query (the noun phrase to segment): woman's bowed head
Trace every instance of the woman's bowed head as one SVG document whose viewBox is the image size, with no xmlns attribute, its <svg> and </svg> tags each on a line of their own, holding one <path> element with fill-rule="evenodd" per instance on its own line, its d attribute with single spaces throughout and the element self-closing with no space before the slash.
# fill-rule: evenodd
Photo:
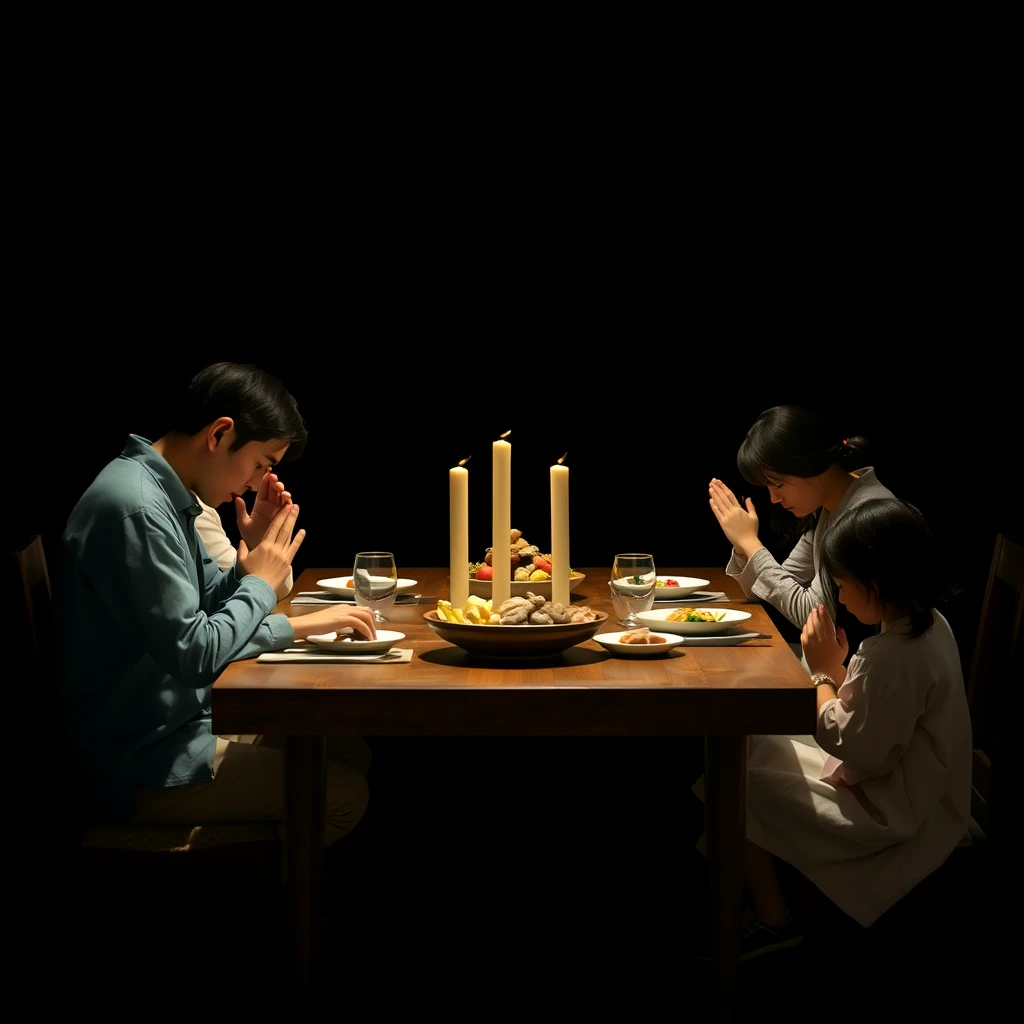
<svg viewBox="0 0 1024 1024">
<path fill-rule="evenodd" d="M 862 437 L 840 438 L 822 416 L 811 410 L 793 406 L 777 406 L 763 412 L 749 429 L 737 455 L 737 466 L 743 478 L 752 485 L 766 487 L 771 501 L 802 521 L 824 508 L 833 511 L 838 507 L 851 483 L 851 471 L 868 464 L 870 453 L 868 442 Z M 749 558 L 762 546 L 758 538 L 759 520 L 751 497 L 737 498 L 731 489 L 718 477 L 709 482 L 709 505 L 725 535 L 738 555 Z"/>
</svg>

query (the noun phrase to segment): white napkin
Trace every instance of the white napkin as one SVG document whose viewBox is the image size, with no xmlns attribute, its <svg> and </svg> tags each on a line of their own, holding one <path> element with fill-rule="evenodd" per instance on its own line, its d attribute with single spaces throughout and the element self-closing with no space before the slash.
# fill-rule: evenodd
<svg viewBox="0 0 1024 1024">
<path fill-rule="evenodd" d="M 383 652 L 374 654 L 352 655 L 336 653 L 322 648 L 312 647 L 308 649 L 304 647 L 263 653 L 256 660 L 261 663 L 269 662 L 344 663 L 350 662 L 354 663 L 411 664 L 413 652 L 412 648 L 391 648 L 390 652 Z"/>
<path fill-rule="evenodd" d="M 721 602 L 729 600 L 724 592 L 698 591 L 681 598 L 658 598 L 656 602 L 658 605 L 669 604 L 677 604 L 681 606 L 690 606 L 701 605 L 705 603 Z"/>
</svg>

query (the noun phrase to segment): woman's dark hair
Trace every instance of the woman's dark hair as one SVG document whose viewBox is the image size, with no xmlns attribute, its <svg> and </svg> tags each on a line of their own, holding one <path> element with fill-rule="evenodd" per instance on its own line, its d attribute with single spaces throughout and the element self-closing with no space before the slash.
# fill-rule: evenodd
<svg viewBox="0 0 1024 1024">
<path fill-rule="evenodd" d="M 762 412 L 749 429 L 737 453 L 737 466 L 744 479 L 754 486 L 768 486 L 766 474 L 773 476 L 813 477 L 822 474 L 832 465 L 837 463 L 851 471 L 871 463 L 871 449 L 867 440 L 859 436 L 845 438 L 831 426 L 825 418 L 810 409 L 790 405 L 774 406 Z"/>
<path fill-rule="evenodd" d="M 821 568 L 829 577 L 855 581 L 866 588 L 873 587 L 882 605 L 891 602 L 905 604 L 911 608 L 911 633 L 917 637 L 933 624 L 932 610 L 938 602 L 951 595 L 953 589 L 940 577 L 940 567 L 946 563 L 939 555 L 933 533 L 921 512 L 912 504 L 889 498 L 875 498 L 854 505 L 832 522 L 823 540 Z"/>
<path fill-rule="evenodd" d="M 793 405 L 779 405 L 763 411 L 748 430 L 737 454 L 737 466 L 742 477 L 753 486 L 768 486 L 768 476 L 814 477 L 824 473 L 832 464 L 838 464 L 851 471 L 871 464 L 871 447 L 866 438 L 859 436 L 845 438 L 822 416 L 813 410 Z M 772 527 L 783 537 L 791 540 L 814 528 L 818 519 L 818 512 L 797 519 L 772 506 Z"/>
<path fill-rule="evenodd" d="M 189 386 L 187 400 L 172 419 L 170 429 L 192 436 L 220 416 L 229 416 L 234 420 L 236 436 L 231 450 L 237 450 L 251 441 L 280 440 L 290 442 L 284 458 L 289 461 L 299 457 L 305 448 L 308 434 L 294 398 L 279 379 L 253 365 L 228 362 L 220 362 L 207 367 L 194 376 Z"/>
</svg>

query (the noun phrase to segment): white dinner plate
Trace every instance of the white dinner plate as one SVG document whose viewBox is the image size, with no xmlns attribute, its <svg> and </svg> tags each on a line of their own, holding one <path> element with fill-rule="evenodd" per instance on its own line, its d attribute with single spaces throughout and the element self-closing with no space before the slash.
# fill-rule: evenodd
<svg viewBox="0 0 1024 1024">
<path fill-rule="evenodd" d="M 396 644 L 405 639 L 405 634 L 400 632 L 378 629 L 376 640 L 357 640 L 347 633 L 340 634 L 333 632 L 306 637 L 308 641 L 320 648 L 337 652 L 343 651 L 354 655 L 386 652 Z"/>
<path fill-rule="evenodd" d="M 329 593 L 344 597 L 350 597 L 355 601 L 355 592 L 353 587 L 349 585 L 352 575 L 335 578 L 318 580 L 316 585 L 321 589 Z M 401 595 L 414 589 L 419 582 L 415 580 L 399 578 L 397 594 Z"/>
<path fill-rule="evenodd" d="M 768 635 L 757 632 L 749 632 L 738 631 L 728 634 L 715 635 L 687 636 L 678 638 L 687 646 L 733 646 L 742 644 L 754 639 L 766 639 Z"/>
<path fill-rule="evenodd" d="M 659 575 L 657 579 L 659 583 L 671 580 L 675 582 L 678 586 L 657 586 L 655 590 L 655 601 L 666 600 L 675 600 L 683 598 L 708 586 L 711 582 L 705 579 L 685 577 Z"/>
<path fill-rule="evenodd" d="M 706 635 L 728 633 L 735 630 L 738 625 L 751 617 L 750 613 L 729 608 L 714 607 L 702 608 L 697 607 L 697 611 L 708 612 L 716 616 L 716 621 L 706 622 L 667 621 L 668 617 L 676 609 L 664 608 L 651 610 L 637 613 L 636 618 L 651 630 L 684 635 Z"/>
<path fill-rule="evenodd" d="M 610 653 L 617 656 L 636 657 L 649 657 L 665 653 L 674 647 L 684 642 L 684 637 L 667 633 L 650 631 L 652 635 L 663 637 L 664 643 L 627 644 L 621 642 L 621 638 L 628 630 L 623 631 L 606 633 L 595 635 L 592 639 L 599 643 Z"/>
</svg>

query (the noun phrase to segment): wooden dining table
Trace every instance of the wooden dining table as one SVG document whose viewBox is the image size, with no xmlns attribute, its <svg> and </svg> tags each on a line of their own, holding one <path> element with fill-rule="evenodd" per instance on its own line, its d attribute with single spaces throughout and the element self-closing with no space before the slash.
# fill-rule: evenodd
<svg viewBox="0 0 1024 1024">
<path fill-rule="evenodd" d="M 286 838 L 292 935 L 302 1004 L 308 1007 L 315 979 L 322 849 L 325 821 L 325 750 L 328 735 L 393 736 L 704 736 L 705 757 L 705 832 L 711 884 L 714 995 L 722 1021 L 733 1017 L 737 978 L 745 825 L 747 735 L 814 733 L 817 700 L 808 675 L 760 602 L 747 600 L 736 582 L 720 568 L 659 567 L 659 573 L 708 579 L 708 590 L 724 591 L 728 601 L 708 607 L 733 607 L 751 613 L 744 626 L 762 635 L 734 646 L 679 645 L 657 657 L 614 657 L 592 638 L 546 659 L 483 658 L 441 640 L 423 617 L 449 595 L 448 567 L 402 567 L 401 576 L 416 580 L 419 603 L 397 603 L 390 616 L 393 628 L 407 635 L 399 646 L 413 648 L 411 663 L 261 663 L 252 658 L 228 665 L 212 686 L 213 729 L 220 734 L 271 734 L 285 737 Z M 617 630 L 604 568 L 579 568 L 584 578 L 571 594 L 572 604 L 608 613 L 607 631 Z M 317 580 L 342 576 L 348 569 L 304 569 L 290 595 L 318 590 Z M 308 610 L 285 599 L 276 610 L 292 616 Z"/>
</svg>

